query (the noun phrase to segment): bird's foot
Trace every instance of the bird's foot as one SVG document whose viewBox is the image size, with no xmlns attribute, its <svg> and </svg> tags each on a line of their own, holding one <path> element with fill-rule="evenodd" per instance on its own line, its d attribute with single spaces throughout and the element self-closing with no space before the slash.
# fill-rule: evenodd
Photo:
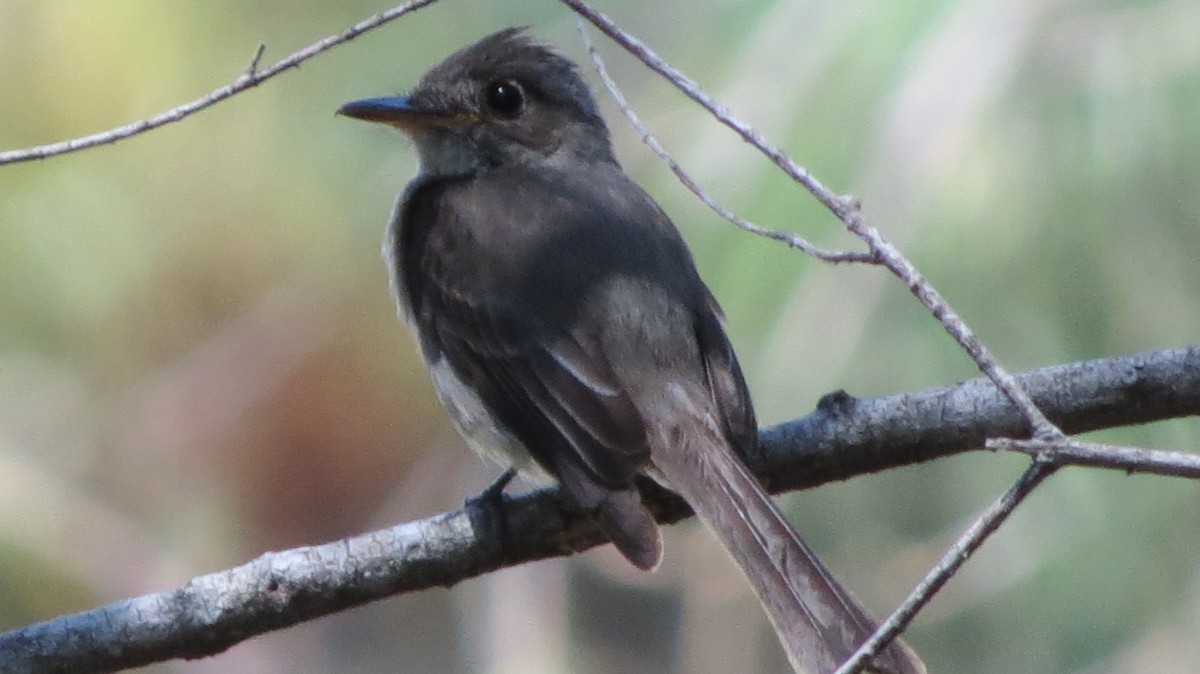
<svg viewBox="0 0 1200 674">
<path fill-rule="evenodd" d="M 511 466 L 478 495 L 465 500 L 465 506 L 474 529 L 481 538 L 496 541 L 502 552 L 509 534 L 509 529 L 505 509 L 505 489 L 515 476 L 517 471 Z"/>
</svg>

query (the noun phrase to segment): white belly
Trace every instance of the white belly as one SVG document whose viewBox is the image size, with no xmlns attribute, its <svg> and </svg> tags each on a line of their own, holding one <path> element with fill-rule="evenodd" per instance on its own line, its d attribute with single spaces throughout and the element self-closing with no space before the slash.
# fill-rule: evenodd
<svg viewBox="0 0 1200 674">
<path fill-rule="evenodd" d="M 461 380 L 444 358 L 440 358 L 429 366 L 435 390 L 458 430 L 473 451 L 505 468 L 512 467 L 529 477 L 548 478 L 519 440 L 509 432 L 502 430 L 476 393 Z"/>
</svg>

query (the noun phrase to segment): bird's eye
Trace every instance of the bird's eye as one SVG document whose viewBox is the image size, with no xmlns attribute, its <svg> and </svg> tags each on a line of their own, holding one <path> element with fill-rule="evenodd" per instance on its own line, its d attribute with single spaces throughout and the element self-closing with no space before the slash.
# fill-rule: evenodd
<svg viewBox="0 0 1200 674">
<path fill-rule="evenodd" d="M 488 110 L 501 117 L 508 118 L 516 117 L 522 111 L 525 96 L 521 88 L 517 83 L 510 81 L 498 81 L 487 84 L 483 93 L 484 102 Z"/>
</svg>

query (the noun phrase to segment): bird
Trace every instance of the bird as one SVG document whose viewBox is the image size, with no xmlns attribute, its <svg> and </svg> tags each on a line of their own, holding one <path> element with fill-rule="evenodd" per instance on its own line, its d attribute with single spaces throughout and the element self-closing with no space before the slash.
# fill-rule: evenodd
<svg viewBox="0 0 1200 674">
<path fill-rule="evenodd" d="M 626 174 L 615 156 L 608 128 L 575 62 L 531 37 L 527 29 L 508 27 L 454 53 L 426 73 L 408 94 L 358 100 L 340 106 L 339 115 L 394 126 L 412 139 L 420 169 L 398 199 L 383 243 L 394 297 L 415 335 L 441 402 L 469 446 L 512 470 L 554 479 L 565 502 L 592 516 L 628 562 L 641 569 L 655 569 L 664 557 L 660 527 L 642 501 L 635 480 L 645 474 L 681 495 L 740 567 L 767 613 L 793 669 L 818 674 L 831 672 L 874 632 L 876 622 L 811 552 L 740 458 L 756 451 L 757 425 L 749 391 L 724 325 L 722 311 L 702 279 L 681 234 L 657 202 Z M 898 639 L 874 656 L 872 672 L 917 674 L 926 670 L 914 652 Z"/>
</svg>

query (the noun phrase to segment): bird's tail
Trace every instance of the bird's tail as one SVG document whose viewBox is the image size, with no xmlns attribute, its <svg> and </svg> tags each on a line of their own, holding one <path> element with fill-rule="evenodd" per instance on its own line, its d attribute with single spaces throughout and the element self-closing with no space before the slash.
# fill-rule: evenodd
<svg viewBox="0 0 1200 674">
<path fill-rule="evenodd" d="M 792 667 L 808 674 L 825 674 L 832 672 L 870 636 L 877 625 L 864 608 L 843 588 L 790 526 L 764 489 L 730 448 L 728 442 L 706 415 L 673 414 L 658 427 L 651 451 L 654 466 L 671 488 L 681 494 L 741 568 L 765 609 L 783 645 Z M 897 639 L 873 659 L 872 671 L 894 674 L 924 674 L 925 666 L 911 649 Z"/>
</svg>

